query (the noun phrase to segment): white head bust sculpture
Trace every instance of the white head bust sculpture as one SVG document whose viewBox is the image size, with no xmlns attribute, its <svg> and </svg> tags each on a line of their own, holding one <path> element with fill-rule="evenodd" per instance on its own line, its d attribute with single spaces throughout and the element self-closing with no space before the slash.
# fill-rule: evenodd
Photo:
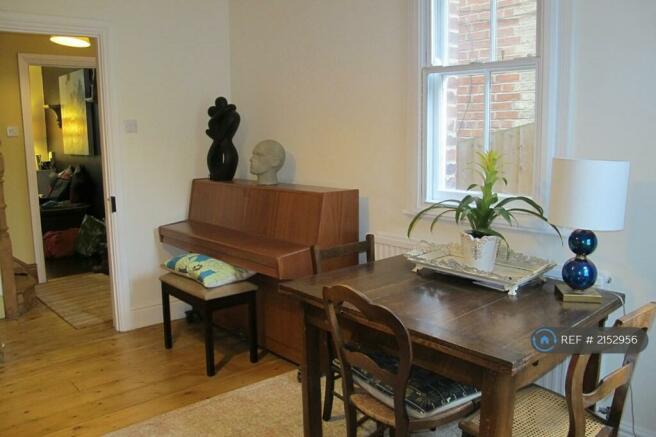
<svg viewBox="0 0 656 437">
<path fill-rule="evenodd" d="M 283 165 L 285 160 L 285 150 L 279 143 L 273 140 L 264 140 L 257 144 L 254 149 L 250 161 L 250 173 L 257 176 L 257 183 L 261 185 L 274 185 L 278 184 L 277 173 Z"/>
</svg>

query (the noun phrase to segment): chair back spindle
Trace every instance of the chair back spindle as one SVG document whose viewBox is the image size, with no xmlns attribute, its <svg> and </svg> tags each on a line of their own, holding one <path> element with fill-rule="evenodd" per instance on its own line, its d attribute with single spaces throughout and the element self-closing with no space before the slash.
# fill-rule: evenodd
<svg viewBox="0 0 656 437">
<path fill-rule="evenodd" d="M 355 242 L 321 249 L 316 245 L 311 248 L 313 270 L 315 274 L 321 273 L 324 269 L 323 262 L 330 259 L 335 258 L 362 253 L 366 253 L 366 263 L 375 262 L 374 235 L 370 234 L 367 234 L 364 241 Z"/>
<path fill-rule="evenodd" d="M 345 399 L 349 402 L 354 391 L 352 371 L 352 365 L 362 369 L 393 388 L 395 424 L 397 435 L 408 435 L 409 420 L 405 404 L 405 395 L 410 374 L 413 355 L 409 332 L 397 316 L 385 307 L 373 303 L 363 294 L 347 286 L 339 285 L 330 287 L 324 287 L 323 294 L 326 311 L 332 334 L 335 350 L 341 366 L 343 391 Z M 344 304 L 348 304 L 356 308 L 359 312 L 358 316 L 383 327 L 392 333 L 397 342 L 399 363 L 396 374 L 381 367 L 366 354 L 350 348 L 344 341 L 341 321 L 346 313 Z M 376 350 L 376 345 L 363 345 L 371 350 Z"/>
<path fill-rule="evenodd" d="M 622 365 L 602 379 L 593 391 L 585 393 L 583 387 L 585 372 L 591 355 L 573 355 L 568 368 L 566 386 L 566 396 L 569 409 L 570 422 L 569 437 L 584 437 L 586 424 L 585 413 L 586 408 L 613 394 L 613 400 L 607 422 L 613 429 L 618 431 L 629 386 L 639 354 L 638 350 L 630 350 L 625 355 Z M 635 328 L 648 331 L 656 315 L 656 302 L 651 302 L 618 319 L 614 326 L 619 327 Z"/>
</svg>

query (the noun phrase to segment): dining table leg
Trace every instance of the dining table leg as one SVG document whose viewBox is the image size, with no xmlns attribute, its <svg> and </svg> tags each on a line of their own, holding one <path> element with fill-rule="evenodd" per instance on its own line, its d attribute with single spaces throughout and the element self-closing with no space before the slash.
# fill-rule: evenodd
<svg viewBox="0 0 656 437">
<path fill-rule="evenodd" d="M 481 392 L 482 390 L 479 434 L 480 436 L 493 437 L 504 437 L 512 435 L 512 423 L 513 419 L 515 390 L 514 383 L 512 376 L 498 374 L 489 370 L 483 377 Z"/>
<path fill-rule="evenodd" d="M 322 437 L 321 407 L 320 354 L 319 355 L 320 335 L 320 330 L 308 321 L 306 309 L 304 307 L 303 345 L 301 367 L 302 389 L 303 414 L 304 434 L 305 437 Z"/>
</svg>

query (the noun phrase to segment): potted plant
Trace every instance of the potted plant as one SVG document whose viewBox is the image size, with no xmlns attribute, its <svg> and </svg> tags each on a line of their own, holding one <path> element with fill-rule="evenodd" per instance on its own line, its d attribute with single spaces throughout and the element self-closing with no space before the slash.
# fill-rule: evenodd
<svg viewBox="0 0 656 437">
<path fill-rule="evenodd" d="M 505 197 L 500 201 L 498 194 L 493 191 L 495 184 L 502 180 L 507 186 L 507 180 L 499 174 L 497 167 L 500 156 L 496 151 L 488 151 L 484 153 L 478 153 L 477 172 L 482 180 L 482 184 L 473 184 L 468 187 L 467 191 L 478 189 L 481 194 L 467 194 L 460 200 L 452 199 L 446 200 L 433 204 L 417 213 L 409 224 L 407 234 L 409 238 L 415 225 L 420 218 L 431 211 L 441 209 L 431 222 L 430 229 L 432 231 L 439 218 L 449 213 L 454 213 L 455 223 L 460 224 L 465 221 L 469 224 L 470 229 L 461 233 L 462 252 L 465 263 L 469 266 L 488 273 L 494 269 L 499 241 L 509 246 L 504 236 L 492 227 L 495 220 L 502 217 L 512 227 L 513 221 L 517 222 L 515 213 L 527 214 L 536 217 L 550 225 L 562 239 L 560 232 L 544 215 L 544 210 L 540 205 L 530 198 L 525 196 L 517 196 Z"/>
</svg>

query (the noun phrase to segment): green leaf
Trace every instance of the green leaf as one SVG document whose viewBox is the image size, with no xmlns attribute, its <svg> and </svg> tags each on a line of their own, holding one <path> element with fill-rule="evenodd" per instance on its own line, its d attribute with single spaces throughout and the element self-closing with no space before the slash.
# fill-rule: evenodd
<svg viewBox="0 0 656 437">
<path fill-rule="evenodd" d="M 543 208 L 533 200 L 528 197 L 524 196 L 515 196 L 513 197 L 509 197 L 499 202 L 496 206 L 498 207 L 502 207 L 511 202 L 519 201 L 527 203 L 528 205 L 532 207 L 542 215 L 544 212 Z"/>
<path fill-rule="evenodd" d="M 456 213 L 455 217 L 456 223 L 460 223 L 460 219 L 464 211 L 469 210 L 471 209 L 469 205 L 475 198 L 474 196 L 470 195 L 466 195 L 460 202 L 457 208 L 456 209 Z"/>
<path fill-rule="evenodd" d="M 432 232 L 435 225 L 439 219 L 439 218 L 448 213 L 456 211 L 456 209 L 451 208 L 444 211 L 442 212 L 435 217 L 432 222 L 430 226 L 430 231 Z"/>
<path fill-rule="evenodd" d="M 483 235 L 496 236 L 500 238 L 505 244 L 507 249 L 509 249 L 509 244 L 504 236 L 498 232 L 492 229 L 488 228 L 484 229 L 478 229 L 478 232 Z"/>
<path fill-rule="evenodd" d="M 445 208 L 454 208 L 458 205 L 459 201 L 454 199 L 449 199 L 431 205 L 418 212 L 413 218 L 410 223 L 408 227 L 407 233 L 407 237 L 410 238 L 411 233 L 417 221 L 425 214 L 430 211 L 434 209 Z M 455 205 L 446 205 L 447 202 L 455 203 Z"/>
<path fill-rule="evenodd" d="M 522 208 L 512 208 L 507 211 L 510 212 L 520 212 L 528 214 L 538 218 L 549 225 L 558 235 L 561 241 L 561 243 L 563 243 L 563 239 L 562 235 L 560 231 L 555 225 L 551 224 L 545 216 L 541 214 L 539 214 L 534 211 Z"/>
<path fill-rule="evenodd" d="M 485 183 L 486 178 L 485 174 L 479 170 L 474 170 L 474 174 L 475 172 Z"/>
<path fill-rule="evenodd" d="M 479 187 L 479 185 L 474 183 L 467 187 L 466 191 L 470 191 L 475 188 L 478 187 Z"/>
<path fill-rule="evenodd" d="M 494 211 L 500 216 L 505 219 L 507 223 L 511 226 L 513 225 L 512 219 L 514 219 L 514 217 L 511 212 L 508 211 L 503 208 L 495 208 Z"/>
</svg>

